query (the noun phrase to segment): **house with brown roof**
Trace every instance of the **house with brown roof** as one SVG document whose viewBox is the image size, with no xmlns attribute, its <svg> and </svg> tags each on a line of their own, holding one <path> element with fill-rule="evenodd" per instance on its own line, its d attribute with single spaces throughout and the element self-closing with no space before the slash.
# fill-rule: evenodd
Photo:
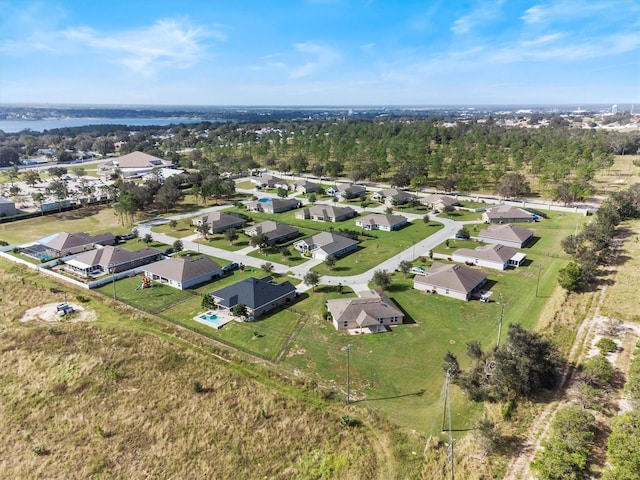
<svg viewBox="0 0 640 480">
<path fill-rule="evenodd" d="M 249 202 L 247 205 L 247 209 L 251 211 L 270 213 L 280 213 L 299 208 L 302 204 L 297 198 L 287 198 L 283 199 L 277 198 L 263 198 L 256 201 Z"/>
<path fill-rule="evenodd" d="M 401 215 L 387 215 L 375 213 L 358 218 L 355 222 L 356 226 L 360 227 L 366 230 L 375 230 L 390 231 L 397 230 L 403 227 L 408 223 L 408 219 Z"/>
<path fill-rule="evenodd" d="M 421 201 L 422 204 L 435 211 L 442 211 L 446 207 L 452 206 L 454 207 L 460 205 L 459 201 L 453 197 L 445 195 L 437 194 L 432 194 L 424 197 Z"/>
<path fill-rule="evenodd" d="M 108 176 L 115 175 L 116 171 L 119 171 L 123 178 L 130 178 L 143 176 L 155 169 L 168 168 L 174 165 L 172 161 L 162 159 L 158 157 L 139 151 L 137 151 L 118 157 L 116 157 L 104 162 L 99 166 L 98 171 L 101 175 Z"/>
<path fill-rule="evenodd" d="M 330 187 L 326 190 L 327 195 L 335 197 L 339 199 L 349 199 L 358 197 L 366 195 L 366 187 L 361 185 L 351 184 L 337 184 L 336 186 Z"/>
<path fill-rule="evenodd" d="M 162 252 L 154 248 L 147 248 L 133 251 L 111 246 L 104 246 L 78 254 L 72 258 L 65 261 L 67 268 L 72 271 L 87 276 L 97 276 L 108 273 L 116 273 L 140 267 L 155 262 L 162 256 Z"/>
<path fill-rule="evenodd" d="M 415 197 L 412 194 L 406 191 L 394 188 L 391 188 L 378 191 L 372 194 L 371 198 L 373 201 L 382 202 L 389 206 L 400 205 L 407 203 Z"/>
<path fill-rule="evenodd" d="M 470 300 L 473 294 L 479 293 L 482 286 L 487 282 L 487 276 L 482 271 L 474 269 L 461 265 L 443 264 L 439 262 L 434 262 L 431 267 L 422 275 L 418 275 L 414 276 L 414 288 L 423 291 L 430 293 L 435 293 L 466 301 Z"/>
<path fill-rule="evenodd" d="M 295 216 L 300 219 L 307 219 L 325 222 L 339 222 L 356 216 L 357 212 L 350 207 L 343 207 L 323 205 L 314 205 L 308 208 L 305 208 L 297 212 Z"/>
<path fill-rule="evenodd" d="M 61 232 L 40 240 L 37 242 L 43 249 L 42 258 L 56 258 L 78 253 L 93 249 L 97 246 L 116 245 L 116 236 L 110 233 L 92 235 L 84 232 L 74 233 Z"/>
<path fill-rule="evenodd" d="M 508 246 L 497 244 L 490 244 L 472 249 L 462 248 L 453 252 L 452 257 L 453 261 L 464 263 L 468 265 L 472 265 L 499 270 L 504 270 L 510 267 L 520 267 L 526 258 L 526 254 L 520 252 L 515 248 Z"/>
<path fill-rule="evenodd" d="M 205 223 L 210 226 L 209 230 L 211 234 L 221 233 L 231 228 L 242 228 L 247 222 L 246 220 L 238 215 L 225 213 L 217 211 L 214 211 L 193 219 L 192 224 L 198 227 Z"/>
<path fill-rule="evenodd" d="M 516 248 L 521 248 L 531 241 L 535 231 L 510 224 L 494 224 L 496 225 L 491 225 L 486 229 L 479 232 L 477 239 L 485 243 L 500 244 Z"/>
<path fill-rule="evenodd" d="M 341 257 L 357 249 L 358 241 L 332 232 L 322 232 L 294 243 L 294 248 L 304 254 L 310 254 L 312 258 L 324 260 L 330 255 L 336 258 Z"/>
<path fill-rule="evenodd" d="M 334 327 L 338 330 L 348 330 L 360 333 L 376 333 L 388 331 L 388 327 L 403 324 L 404 314 L 382 291 L 368 292 L 357 298 L 327 300 L 326 305 L 331 316 Z"/>
<path fill-rule="evenodd" d="M 297 228 L 281 223 L 269 220 L 257 224 L 249 227 L 244 230 L 245 234 L 252 237 L 261 234 L 265 234 L 268 240 L 268 245 L 274 245 L 277 243 L 281 243 L 296 237 L 300 234 Z"/>
<path fill-rule="evenodd" d="M 272 175 L 264 173 L 258 177 L 252 177 L 251 180 L 253 183 L 262 188 L 277 188 L 281 187 L 288 190 L 289 186 L 286 180 L 280 178 Z"/>
<path fill-rule="evenodd" d="M 483 221 L 490 223 L 505 223 L 528 222 L 530 223 L 535 221 L 533 214 L 519 208 L 507 205 L 499 205 L 486 210 L 483 214 Z"/>
<path fill-rule="evenodd" d="M 222 268 L 218 263 L 203 255 L 204 256 L 192 257 L 188 256 L 173 258 L 169 258 L 146 266 L 144 270 L 144 275 L 153 280 L 183 290 L 199 284 L 207 282 L 222 276 L 223 272 Z"/>
</svg>

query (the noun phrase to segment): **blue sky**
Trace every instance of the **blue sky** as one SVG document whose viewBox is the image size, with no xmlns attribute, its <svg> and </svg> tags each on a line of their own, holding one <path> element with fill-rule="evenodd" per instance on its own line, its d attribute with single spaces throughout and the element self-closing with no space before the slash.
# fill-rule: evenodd
<svg viewBox="0 0 640 480">
<path fill-rule="evenodd" d="M 25 103 L 231 105 L 387 105 L 640 103 L 640 0 L 530 0 L 476 1 L 452 0 L 103 0 L 0 0 L 0 103 Z"/>
</svg>

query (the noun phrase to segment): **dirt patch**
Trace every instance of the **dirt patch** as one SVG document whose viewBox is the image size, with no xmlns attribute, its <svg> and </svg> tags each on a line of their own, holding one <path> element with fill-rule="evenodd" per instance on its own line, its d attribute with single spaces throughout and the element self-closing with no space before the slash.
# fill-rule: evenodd
<svg viewBox="0 0 640 480">
<path fill-rule="evenodd" d="M 84 322 L 95 321 L 97 317 L 96 313 L 81 306 L 81 305 L 69 303 L 68 305 L 73 308 L 73 312 L 60 316 L 56 308 L 59 303 L 51 303 L 28 309 L 19 321 L 23 323 L 31 321 L 57 322 L 61 321 L 76 322 Z"/>
</svg>

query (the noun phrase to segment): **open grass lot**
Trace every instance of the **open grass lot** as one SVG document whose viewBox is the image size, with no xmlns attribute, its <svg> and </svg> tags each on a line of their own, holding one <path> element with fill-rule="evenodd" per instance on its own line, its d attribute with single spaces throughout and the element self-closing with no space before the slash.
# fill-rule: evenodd
<svg viewBox="0 0 640 480">
<path fill-rule="evenodd" d="M 616 281 L 608 287 L 607 295 L 608 301 L 601 308 L 601 314 L 613 318 L 640 323 L 640 311 L 638 299 L 638 285 L 640 285 L 640 221 L 624 222 L 619 228 L 626 238 L 626 239 L 617 259 L 618 263 L 616 267 Z"/>
<path fill-rule="evenodd" d="M 478 242 L 473 240 L 468 240 L 452 238 L 440 244 L 433 249 L 433 253 L 437 253 L 445 255 L 451 255 L 457 250 L 463 248 L 474 249 L 480 246 L 486 245 L 482 242 Z"/>
<path fill-rule="evenodd" d="M 309 259 L 303 256 L 296 250 L 292 246 L 288 247 L 290 254 L 289 256 L 283 256 L 278 247 L 261 250 L 255 250 L 249 253 L 249 256 L 265 260 L 265 262 L 275 262 L 290 266 L 295 266 L 307 261 Z"/>
<path fill-rule="evenodd" d="M 192 224 L 192 218 L 182 219 L 176 221 L 177 223 L 175 228 L 171 227 L 168 222 L 153 227 L 152 231 L 157 231 L 158 233 L 162 233 L 170 235 L 176 238 L 184 238 L 192 235 L 196 233 L 195 228 Z"/>
<path fill-rule="evenodd" d="M 614 158 L 614 164 L 610 167 L 606 169 L 596 171 L 593 183 L 597 194 L 601 195 L 605 195 L 610 192 L 622 190 L 634 184 L 640 182 L 640 167 L 633 164 L 634 159 L 636 161 L 640 160 L 640 155 L 616 155 Z"/>
<path fill-rule="evenodd" d="M 473 212 L 465 210 L 456 210 L 448 214 L 443 212 L 438 215 L 439 216 L 456 221 L 478 221 L 482 219 L 482 212 Z"/>
<path fill-rule="evenodd" d="M 323 400 L 311 390 L 292 385 L 261 369 L 223 361 L 208 353 L 216 347 L 193 334 L 158 321 L 150 321 L 142 315 L 90 293 L 86 308 L 96 311 L 99 320 L 89 323 L 60 322 L 56 324 L 16 322 L 28 306 L 59 302 L 61 294 L 50 291 L 61 286 L 25 268 L 0 260 L 0 280 L 3 286 L 0 319 L 3 341 L 0 356 L 4 371 L 0 377 L 0 442 L 3 446 L 3 460 L 0 464 L 0 478 L 51 478 L 86 479 L 136 478 L 143 472 L 152 478 L 299 479 L 315 478 L 356 479 L 420 478 L 422 456 L 410 452 L 421 451 L 424 440 L 415 435 L 408 435 L 371 417 L 365 411 L 346 409 L 339 401 Z M 363 422 L 359 428 L 347 428 L 338 421 L 345 412 Z M 204 388 L 200 394 L 192 388 L 196 380 Z M 68 295 L 87 294 L 63 287 Z"/>
</svg>

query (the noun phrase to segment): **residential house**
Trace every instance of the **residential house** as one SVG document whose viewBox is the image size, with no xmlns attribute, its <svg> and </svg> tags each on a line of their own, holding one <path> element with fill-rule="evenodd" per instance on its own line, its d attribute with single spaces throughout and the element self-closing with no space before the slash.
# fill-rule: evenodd
<svg viewBox="0 0 640 480">
<path fill-rule="evenodd" d="M 78 253 L 96 248 L 97 245 L 104 246 L 116 244 L 116 236 L 110 233 L 91 235 L 85 232 L 73 233 L 61 232 L 42 239 L 37 242 L 41 247 L 41 258 L 56 258 Z"/>
<path fill-rule="evenodd" d="M 168 284 L 170 286 L 183 290 L 202 283 L 210 281 L 223 275 L 222 267 L 216 262 L 205 256 L 192 257 L 188 256 L 182 257 L 168 258 L 159 262 L 154 263 L 145 267 L 144 275 L 155 281 Z"/>
<path fill-rule="evenodd" d="M 451 196 L 436 194 L 432 194 L 424 197 L 421 201 L 422 204 L 435 211 L 443 211 L 445 207 L 449 207 L 450 206 L 454 207 L 460 205 L 459 201 Z"/>
<path fill-rule="evenodd" d="M 386 205 L 391 206 L 400 205 L 408 203 L 411 199 L 416 198 L 410 193 L 396 188 L 387 189 L 381 190 L 372 194 L 371 199 L 378 202 L 384 202 Z"/>
<path fill-rule="evenodd" d="M 267 235 L 268 240 L 268 245 L 274 245 L 296 237 L 300 234 L 297 228 L 281 223 L 269 220 L 249 227 L 244 230 L 244 233 L 252 237 L 261 234 Z"/>
<path fill-rule="evenodd" d="M 317 221 L 330 222 L 339 222 L 356 216 L 357 212 L 350 207 L 344 207 L 321 205 L 314 205 L 308 208 L 305 208 L 297 212 L 295 216 L 300 219 L 309 219 Z"/>
<path fill-rule="evenodd" d="M 113 158 L 104 162 L 99 166 L 98 170 L 100 174 L 109 177 L 115 175 L 118 170 L 123 178 L 132 178 L 142 176 L 150 172 L 154 169 L 169 168 L 173 165 L 172 161 L 162 159 L 140 151 L 136 151 L 120 157 Z"/>
<path fill-rule="evenodd" d="M 326 305 L 331 316 L 334 327 L 338 330 L 354 330 L 360 333 L 375 333 L 388 331 L 388 327 L 403 324 L 404 313 L 381 291 L 374 292 L 370 291 L 357 298 L 327 300 Z"/>
<path fill-rule="evenodd" d="M 521 248 L 531 241 L 535 231 L 510 224 L 494 224 L 496 225 L 491 225 L 486 229 L 479 232 L 478 237 L 479 240 L 485 243 L 500 244 L 516 248 Z"/>
<path fill-rule="evenodd" d="M 288 190 L 289 186 L 286 181 L 278 177 L 266 173 L 256 177 L 252 177 L 251 180 L 252 182 L 261 188 L 277 188 L 281 187 Z"/>
<path fill-rule="evenodd" d="M 483 215 L 483 221 L 490 223 L 505 223 L 528 222 L 530 223 L 535 221 L 533 214 L 521 209 L 507 205 L 499 205 L 485 211 Z"/>
<path fill-rule="evenodd" d="M 297 180 L 293 183 L 295 190 L 303 194 L 314 193 L 320 191 L 320 185 L 316 184 L 317 183 L 310 182 L 304 179 L 300 180 Z"/>
<path fill-rule="evenodd" d="M 434 262 L 424 275 L 418 275 L 414 276 L 414 288 L 422 291 L 439 294 L 466 301 L 470 300 L 473 294 L 479 293 L 481 288 L 487 282 L 487 276 L 482 271 L 474 269 L 461 265 L 443 264 L 439 262 Z"/>
<path fill-rule="evenodd" d="M 70 259 L 64 262 L 68 269 L 75 272 L 88 276 L 96 276 L 108 273 L 116 273 L 132 269 L 155 262 L 162 256 L 162 252 L 154 248 L 147 248 L 133 251 L 111 246 L 104 246 L 81 253 Z"/>
<path fill-rule="evenodd" d="M 401 215 L 388 215 L 373 213 L 357 219 L 356 218 L 355 225 L 366 230 L 375 230 L 390 231 L 397 230 L 403 227 L 408 223 L 408 219 Z"/>
<path fill-rule="evenodd" d="M 499 270 L 504 270 L 509 267 L 518 267 L 524 262 L 526 255 L 520 252 L 515 248 L 508 246 L 497 244 L 492 244 L 471 249 L 459 249 L 453 252 L 452 259 L 457 262 Z"/>
<path fill-rule="evenodd" d="M 327 195 L 333 196 L 339 199 L 349 199 L 358 197 L 366 195 L 366 187 L 360 185 L 350 184 L 337 184 L 336 186 L 330 187 L 326 190 Z"/>
<path fill-rule="evenodd" d="M 247 205 L 248 210 L 269 213 L 280 213 L 298 208 L 303 204 L 298 199 L 292 198 L 278 199 L 280 198 L 263 198 L 256 201 L 249 202 Z"/>
<path fill-rule="evenodd" d="M 242 228 L 248 221 L 236 214 L 230 214 L 214 211 L 198 217 L 191 222 L 198 227 L 205 223 L 209 225 L 209 231 L 213 234 L 220 233 L 232 228 Z"/>
<path fill-rule="evenodd" d="M 246 305 L 248 312 L 248 317 L 257 318 L 274 309 L 280 306 L 291 302 L 297 295 L 295 287 L 291 282 L 287 281 L 280 283 L 274 283 L 272 277 L 269 276 L 261 279 L 250 277 L 231 285 L 211 293 L 210 295 L 213 299 L 218 307 L 226 310 L 230 310 L 235 306 L 239 304 Z"/>
<path fill-rule="evenodd" d="M 16 215 L 17 213 L 14 202 L 3 198 L 0 198 L 0 217 L 11 216 Z"/>
<path fill-rule="evenodd" d="M 330 255 L 336 258 L 341 257 L 357 249 L 358 241 L 332 232 L 322 232 L 294 243 L 294 248 L 304 254 L 309 254 L 316 259 L 324 260 Z"/>
</svg>

